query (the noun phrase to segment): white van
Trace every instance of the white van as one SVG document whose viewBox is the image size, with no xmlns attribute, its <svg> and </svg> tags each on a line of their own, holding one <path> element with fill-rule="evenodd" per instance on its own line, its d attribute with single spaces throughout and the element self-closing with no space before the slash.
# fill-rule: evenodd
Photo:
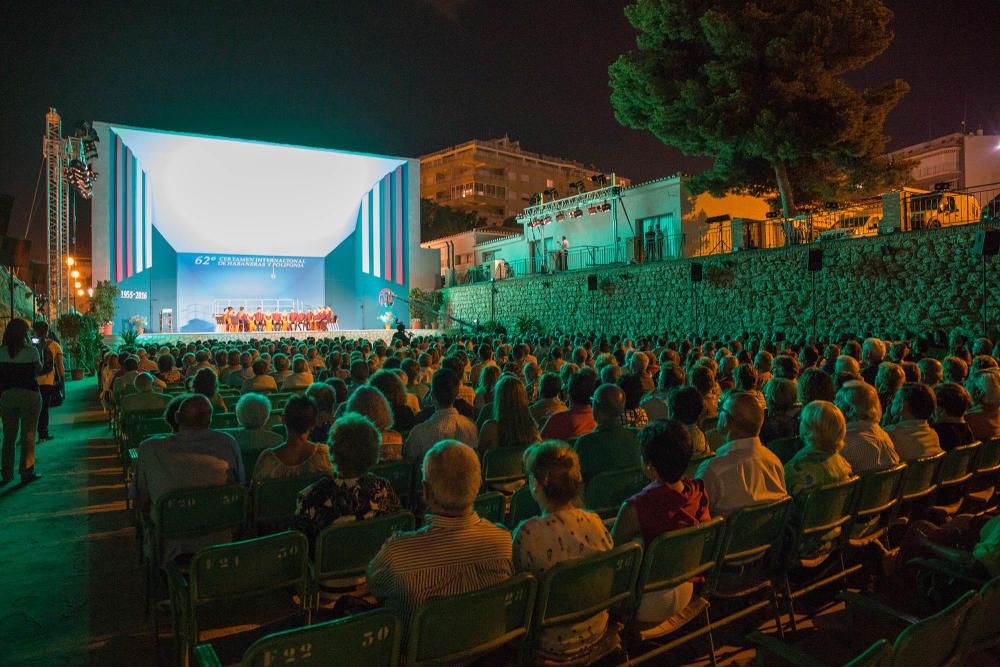
<svg viewBox="0 0 1000 667">
<path fill-rule="evenodd" d="M 907 199 L 907 211 L 910 229 L 929 229 L 961 224 L 979 222 L 981 215 L 980 206 L 976 199 L 971 195 L 942 191 L 936 191 L 923 194 L 911 194 Z"/>
<path fill-rule="evenodd" d="M 870 214 L 848 216 L 840 219 L 830 228 L 818 234 L 817 241 L 827 241 L 878 235 L 880 219 L 878 215 Z"/>
</svg>

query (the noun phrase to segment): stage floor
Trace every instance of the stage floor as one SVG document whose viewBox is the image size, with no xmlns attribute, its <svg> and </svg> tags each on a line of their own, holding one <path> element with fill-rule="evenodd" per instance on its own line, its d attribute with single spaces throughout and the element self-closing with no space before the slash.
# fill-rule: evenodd
<svg viewBox="0 0 1000 667">
<path fill-rule="evenodd" d="M 138 342 L 145 344 L 204 341 L 211 340 L 223 342 L 236 342 L 245 340 L 276 339 L 286 339 L 305 340 L 311 338 L 318 340 L 332 339 L 341 337 L 353 340 L 362 339 L 373 341 L 381 340 L 389 341 L 396 329 L 376 329 L 325 331 L 272 332 L 210 332 L 188 333 L 144 333 L 138 337 Z M 406 332 L 419 336 L 427 336 L 438 335 L 443 332 L 439 330 L 415 329 Z"/>
</svg>

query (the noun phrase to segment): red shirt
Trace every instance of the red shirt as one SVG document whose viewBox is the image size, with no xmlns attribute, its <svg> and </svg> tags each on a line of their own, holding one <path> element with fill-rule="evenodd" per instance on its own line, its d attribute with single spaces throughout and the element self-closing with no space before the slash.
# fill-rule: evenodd
<svg viewBox="0 0 1000 667">
<path fill-rule="evenodd" d="M 590 405 L 575 406 L 566 411 L 552 415 L 546 422 L 541 433 L 542 439 L 550 439 L 569 440 L 591 432 L 598 426 L 592 415 L 592 409 Z"/>
<path fill-rule="evenodd" d="M 682 478 L 683 491 L 679 493 L 665 484 L 653 481 L 641 491 L 627 500 L 635 508 L 644 542 L 648 545 L 655 538 L 663 533 L 693 526 L 710 519 L 708 497 L 701 479 Z"/>
</svg>

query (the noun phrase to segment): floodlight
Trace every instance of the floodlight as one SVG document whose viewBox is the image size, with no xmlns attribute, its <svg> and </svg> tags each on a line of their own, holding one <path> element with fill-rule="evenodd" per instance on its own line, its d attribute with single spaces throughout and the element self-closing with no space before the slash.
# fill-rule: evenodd
<svg viewBox="0 0 1000 667">
<path fill-rule="evenodd" d="M 606 201 L 601 204 L 599 208 L 600 210 L 605 212 L 610 210 L 612 205 L 608 202 Z"/>
<path fill-rule="evenodd" d="M 598 212 L 598 208 L 597 206 L 592 204 L 588 208 L 588 214 L 590 215 L 594 215 Z"/>
<path fill-rule="evenodd" d="M 607 175 L 603 174 L 598 174 L 590 177 L 592 184 L 596 187 L 603 187 L 608 185 L 608 179 Z"/>
<path fill-rule="evenodd" d="M 583 180 L 579 180 L 569 184 L 569 187 L 575 189 L 577 194 L 582 194 L 585 189 L 585 184 Z"/>
<path fill-rule="evenodd" d="M 582 209 L 578 208 L 570 212 L 570 216 L 573 218 L 578 218 L 582 217 L 583 213 Z"/>
<path fill-rule="evenodd" d="M 561 212 L 556 215 L 555 220 L 560 222 L 565 220 L 566 218 L 566 214 L 562 212 Z"/>
</svg>

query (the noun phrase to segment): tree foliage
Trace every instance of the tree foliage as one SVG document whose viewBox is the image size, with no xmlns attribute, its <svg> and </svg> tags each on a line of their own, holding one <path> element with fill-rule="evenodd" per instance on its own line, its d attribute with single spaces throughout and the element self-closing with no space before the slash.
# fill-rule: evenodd
<svg viewBox="0 0 1000 667">
<path fill-rule="evenodd" d="M 875 89 L 854 90 L 842 76 L 865 65 L 888 48 L 893 36 L 889 26 L 893 13 L 878 0 L 639 0 L 625 8 L 626 17 L 637 30 L 637 48 L 619 57 L 609 68 L 611 99 L 617 120 L 626 127 L 649 130 L 663 142 L 681 149 L 685 154 L 713 157 L 713 168 L 691 180 L 691 189 L 721 194 L 731 190 L 756 194 L 778 191 L 786 216 L 793 213 L 796 200 L 815 200 L 874 191 L 898 183 L 905 175 L 907 165 L 889 163 L 882 155 L 886 141 L 882 128 L 887 115 L 909 88 L 899 79 Z"/>
<path fill-rule="evenodd" d="M 421 198 L 420 202 L 421 228 L 421 241 L 425 242 L 471 230 L 484 225 L 486 221 L 474 212 L 463 211 L 439 204 L 429 199 Z"/>
</svg>

